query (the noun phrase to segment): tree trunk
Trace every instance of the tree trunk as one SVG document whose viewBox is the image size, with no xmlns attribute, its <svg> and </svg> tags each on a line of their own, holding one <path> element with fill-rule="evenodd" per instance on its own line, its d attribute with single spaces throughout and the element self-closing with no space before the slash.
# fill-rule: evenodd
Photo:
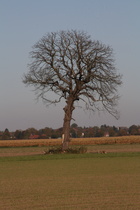
<svg viewBox="0 0 140 210">
<path fill-rule="evenodd" d="M 72 113 L 74 109 L 73 103 L 74 105 L 74 99 L 73 101 L 72 97 L 69 97 L 67 101 L 65 102 L 67 103 L 65 107 L 64 108 L 65 115 L 64 116 L 63 131 L 63 137 L 64 135 L 63 140 L 63 142 L 62 147 L 63 151 L 67 150 L 69 146 L 70 138 L 70 124 L 72 117 Z"/>
</svg>

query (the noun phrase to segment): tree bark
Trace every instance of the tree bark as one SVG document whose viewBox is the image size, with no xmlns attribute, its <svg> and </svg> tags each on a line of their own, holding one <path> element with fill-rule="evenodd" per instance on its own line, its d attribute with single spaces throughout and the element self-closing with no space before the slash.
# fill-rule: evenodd
<svg viewBox="0 0 140 210">
<path fill-rule="evenodd" d="M 63 151 L 67 150 L 69 146 L 70 138 L 70 124 L 72 117 L 72 113 L 74 109 L 73 103 L 74 105 L 74 99 L 73 101 L 72 97 L 69 97 L 67 101 L 65 102 L 67 103 L 65 107 L 64 108 L 65 115 L 64 116 L 63 131 L 63 135 L 64 135 L 62 147 Z"/>
</svg>

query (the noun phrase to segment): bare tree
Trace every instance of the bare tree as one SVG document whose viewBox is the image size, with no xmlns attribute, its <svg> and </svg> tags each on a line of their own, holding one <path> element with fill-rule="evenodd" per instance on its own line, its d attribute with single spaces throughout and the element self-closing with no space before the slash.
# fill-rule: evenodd
<svg viewBox="0 0 140 210">
<path fill-rule="evenodd" d="M 118 100 L 117 87 L 121 85 L 121 75 L 117 73 L 114 63 L 113 52 L 112 48 L 103 44 L 98 41 L 93 41 L 89 35 L 84 32 L 72 30 L 73 31 L 62 31 L 54 33 L 49 33 L 46 35 L 35 44 L 30 54 L 32 60 L 29 66 L 29 72 L 24 75 L 23 82 L 34 87 L 38 97 L 43 99 L 48 104 L 58 103 L 63 97 L 66 101 L 66 105 L 64 108 L 64 113 L 63 134 L 64 132 L 63 151 L 68 148 L 70 136 L 70 124 L 72 117 L 73 110 L 75 109 L 75 102 L 81 100 L 85 103 L 87 109 L 93 110 L 97 109 L 100 110 L 104 109 L 117 118 L 117 110 L 115 109 Z M 55 100 L 48 98 L 47 93 L 51 91 L 56 94 Z"/>
</svg>

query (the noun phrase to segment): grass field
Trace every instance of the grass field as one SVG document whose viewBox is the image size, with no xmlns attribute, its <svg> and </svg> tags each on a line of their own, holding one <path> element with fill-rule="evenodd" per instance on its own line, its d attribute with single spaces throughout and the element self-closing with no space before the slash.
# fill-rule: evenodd
<svg viewBox="0 0 140 210">
<path fill-rule="evenodd" d="M 106 154 L 82 154 L 76 155 L 72 154 L 54 155 L 20 156 L 14 157 L 0 157 L 0 209 L 5 210 L 44 210 L 48 209 L 52 210 L 75 209 L 116 210 L 138 210 L 140 205 L 140 153 L 110 153 Z"/>
</svg>

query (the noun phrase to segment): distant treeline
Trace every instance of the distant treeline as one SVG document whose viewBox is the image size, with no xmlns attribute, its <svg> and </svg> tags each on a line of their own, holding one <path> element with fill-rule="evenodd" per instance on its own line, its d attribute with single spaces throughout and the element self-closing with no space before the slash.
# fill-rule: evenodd
<svg viewBox="0 0 140 210">
<path fill-rule="evenodd" d="M 119 127 L 104 125 L 99 126 L 101 127 L 96 126 L 92 127 L 80 127 L 75 123 L 74 123 L 71 125 L 71 129 L 70 134 L 72 138 L 88 137 L 92 137 L 115 136 L 137 135 L 140 135 L 140 126 L 134 125 L 130 126 L 129 128 L 127 127 Z M 47 127 L 46 128 L 40 129 L 38 130 L 34 128 L 29 128 L 25 130 L 17 130 L 14 132 L 9 132 L 8 128 L 7 127 L 4 131 L 0 131 L 0 138 L 1 140 L 18 139 L 42 139 L 61 138 L 63 134 L 63 128 L 54 129 Z"/>
</svg>

